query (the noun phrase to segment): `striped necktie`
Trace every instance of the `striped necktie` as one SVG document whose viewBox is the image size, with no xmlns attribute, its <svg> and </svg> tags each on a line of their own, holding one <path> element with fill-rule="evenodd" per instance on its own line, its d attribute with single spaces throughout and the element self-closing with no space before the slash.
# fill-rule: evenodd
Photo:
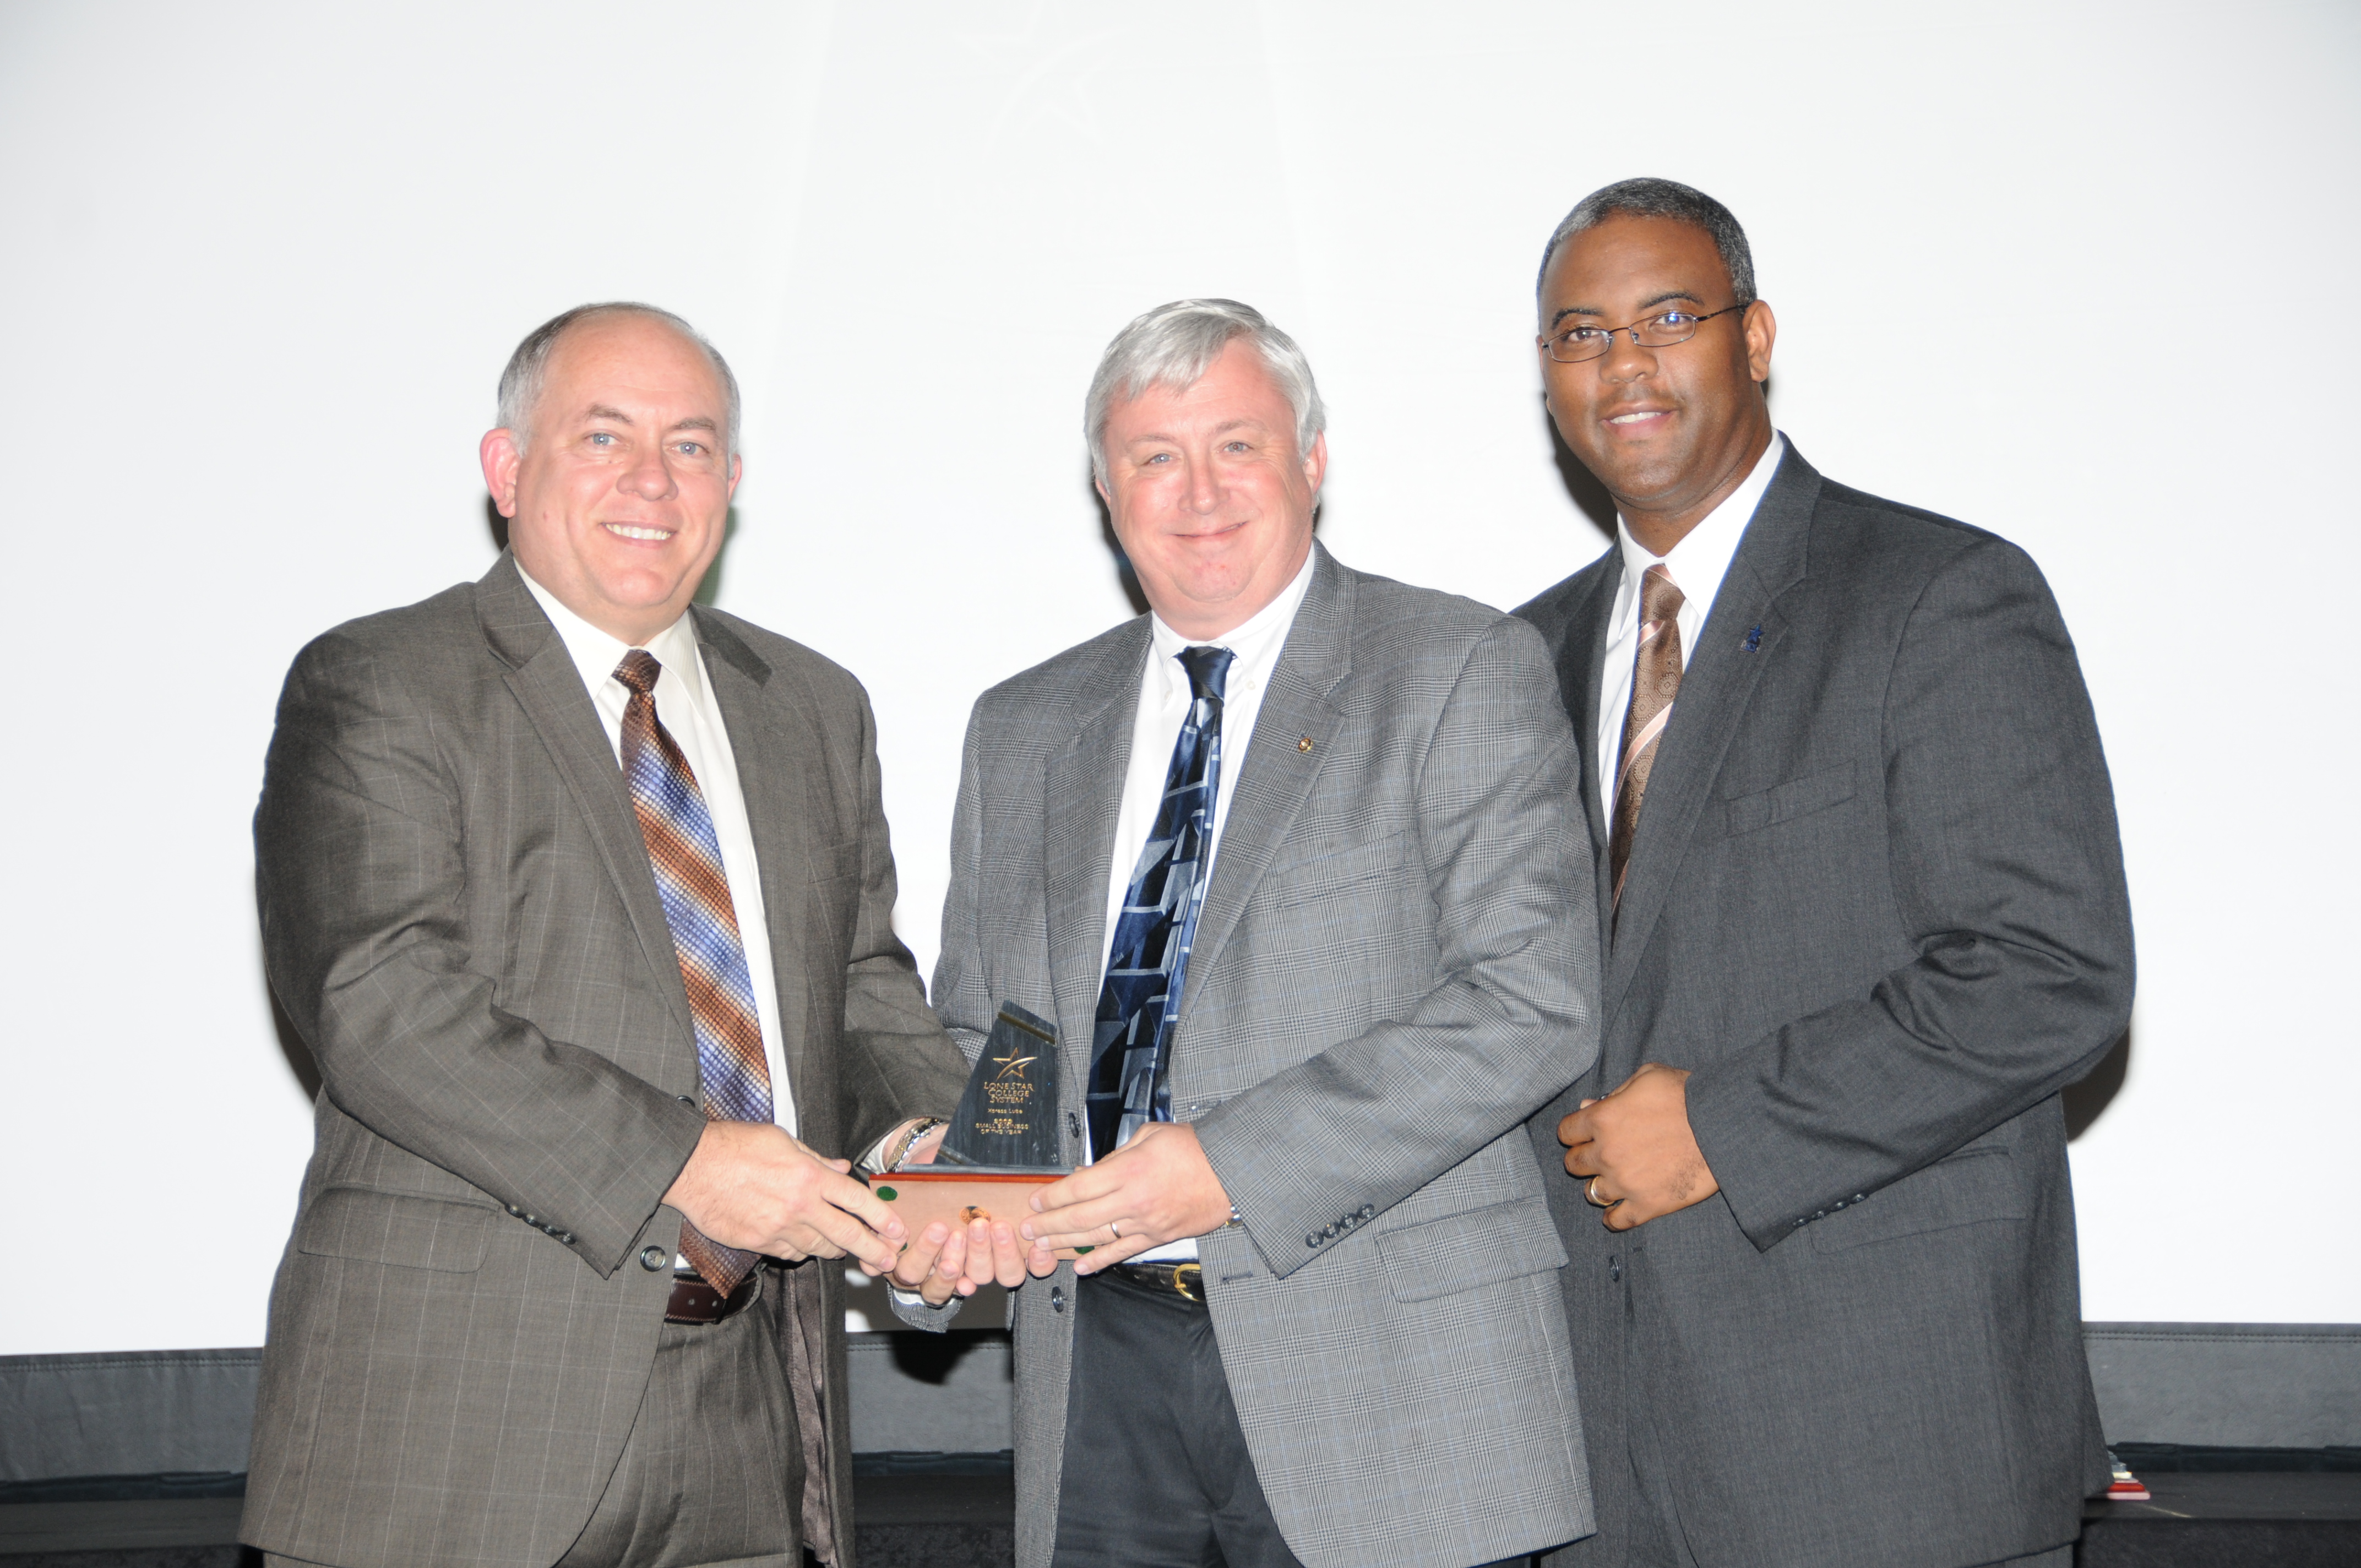
<svg viewBox="0 0 2361 1568">
<path fill-rule="evenodd" d="M 1170 1122 L 1168 1046 L 1180 1006 L 1190 952 L 1207 883 L 1208 854 L 1220 775 L 1222 707 L 1231 650 L 1196 645 L 1177 654 L 1191 681 L 1191 701 L 1168 766 L 1159 809 L 1135 869 L 1112 942 L 1096 1015 L 1087 1094 L 1087 1110 L 1093 1156 L 1103 1159 L 1149 1121 Z"/>
<path fill-rule="evenodd" d="M 1620 903 L 1650 774 L 1681 683 L 1683 672 L 1682 641 L 1676 617 L 1686 600 L 1661 562 L 1647 568 L 1642 583 L 1642 621 L 1612 806 L 1609 859 L 1614 914 L 1620 915 Z"/>
<path fill-rule="evenodd" d="M 622 764 L 689 1000 L 697 1042 L 703 1109 L 708 1120 L 766 1123 L 774 1120 L 772 1088 L 748 967 L 711 816 L 689 763 L 657 718 L 653 695 L 662 667 L 649 652 L 635 649 L 626 654 L 614 677 L 631 692 L 620 729 Z M 683 1223 L 679 1251 L 714 1289 L 728 1297 L 759 1262 L 758 1255 L 720 1245 Z"/>
</svg>

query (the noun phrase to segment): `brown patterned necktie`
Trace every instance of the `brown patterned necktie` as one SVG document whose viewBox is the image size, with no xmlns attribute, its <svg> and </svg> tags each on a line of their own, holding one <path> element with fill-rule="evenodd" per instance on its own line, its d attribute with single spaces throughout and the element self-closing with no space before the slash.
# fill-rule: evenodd
<svg viewBox="0 0 2361 1568">
<path fill-rule="evenodd" d="M 1651 772 L 1677 695 L 1683 674 L 1682 641 L 1676 618 L 1685 598 L 1662 563 L 1649 566 L 1642 582 L 1640 632 L 1613 798 L 1609 853 L 1613 909 L 1617 915 Z"/>
<path fill-rule="evenodd" d="M 688 762 L 658 718 L 653 694 L 662 671 L 659 663 L 642 649 L 628 652 L 613 676 L 631 692 L 620 728 L 620 756 L 691 1008 L 704 1111 L 709 1120 L 768 1123 L 774 1119 L 773 1090 L 743 945 L 710 812 Z M 727 1297 L 759 1263 L 759 1255 L 714 1243 L 684 1221 L 679 1250 L 713 1289 Z"/>
</svg>

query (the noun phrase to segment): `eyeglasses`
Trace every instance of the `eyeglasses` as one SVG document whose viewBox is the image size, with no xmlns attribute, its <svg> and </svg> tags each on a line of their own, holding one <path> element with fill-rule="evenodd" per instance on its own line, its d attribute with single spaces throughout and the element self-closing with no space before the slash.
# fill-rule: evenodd
<svg viewBox="0 0 2361 1568">
<path fill-rule="evenodd" d="M 1628 332 L 1636 346 L 1656 348 L 1675 345 L 1693 338 L 1704 322 L 1747 308 L 1743 303 L 1704 314 L 1677 310 L 1664 311 L 1622 328 L 1603 328 L 1586 323 L 1568 326 L 1542 339 L 1549 357 L 1560 363 L 1581 363 L 1609 354 L 1618 332 Z"/>
</svg>

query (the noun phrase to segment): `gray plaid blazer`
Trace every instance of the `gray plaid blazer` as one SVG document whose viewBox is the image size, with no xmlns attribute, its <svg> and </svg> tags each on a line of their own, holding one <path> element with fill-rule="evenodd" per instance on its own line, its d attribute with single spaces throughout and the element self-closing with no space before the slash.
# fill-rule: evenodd
<svg viewBox="0 0 2361 1568">
<path fill-rule="evenodd" d="M 271 1300 L 241 1540 L 295 1559 L 361 1568 L 435 1562 L 547 1568 L 579 1534 L 616 1464 L 652 1365 L 672 1273 L 638 1256 L 675 1241 L 681 1216 L 658 1203 L 703 1126 L 688 1002 L 628 791 L 575 663 L 506 554 L 480 582 L 331 630 L 298 655 L 282 695 L 256 824 L 260 916 L 269 981 L 321 1069 L 315 1147 Z M 758 855 L 799 1135 L 826 1154 L 865 1147 L 905 1116 L 950 1108 L 965 1076 L 888 924 L 895 890 L 866 697 L 851 676 L 814 652 L 724 614 L 697 609 L 694 623 L 738 764 Z M 843 1568 L 851 1541 L 840 1268 L 818 1263 L 790 1271 L 799 1321 L 826 1328 L 820 1353 L 783 1358 L 816 1370 L 829 1389 L 826 1502 Z"/>
<path fill-rule="evenodd" d="M 2069 1541 L 2105 1467 L 2081 1332 L 2073 1209 L 2059 1091 L 2088 1071 L 2125 1028 L 2133 990 L 2132 935 L 2108 774 L 2071 642 L 2041 575 L 2021 550 L 1988 533 L 1828 482 L 1789 446 L 1703 624 L 1653 773 L 1606 964 L 1603 1051 L 1596 1069 L 1532 1121 L 1532 1143 L 1573 1260 L 1563 1276 L 1591 1447 L 1600 1533 L 1556 1559 L 1573 1568 L 1627 1562 L 1634 1444 L 1654 1449 L 1690 1552 L 1706 1566 L 1950 1568 L 2027 1555 Z M 1562 1168 L 1556 1120 L 1649 1059 L 1690 1069 L 1688 1113 L 1720 1195 L 1621 1235 L 1608 1232 Z M 1548 637 L 1584 751 L 1579 797 L 1602 863 L 1609 828 L 1598 786 L 1600 669 L 1621 562 L 1615 550 L 1521 609 Z"/>
<path fill-rule="evenodd" d="M 1557 1272 L 1563 1255 L 1520 1124 L 1592 1060 L 1598 951 L 1587 836 L 1575 814 L 1574 741 L 1533 629 L 1480 605 L 1345 569 L 1323 550 L 1265 698 L 1220 841 L 1173 1047 L 1172 1096 L 1245 1220 L 1201 1241 L 1217 1342 L 1257 1473 L 1290 1547 L 1312 1568 L 1462 1568 L 1574 1539 L 1591 1526 Z M 1144 616 L 1006 682 L 978 700 L 967 738 L 935 1003 L 972 1058 L 1000 1002 L 1016 1002 L 1059 1023 L 1067 1105 L 1080 1107 L 1100 982 L 1105 897 L 1118 806 L 1150 636 Z M 1016 1293 L 1018 1565 L 1047 1568 L 1054 1543 L 1075 1296 L 1063 1268 Z M 1081 1123 L 1068 1119 L 1069 1151 L 1081 1157 Z"/>
</svg>

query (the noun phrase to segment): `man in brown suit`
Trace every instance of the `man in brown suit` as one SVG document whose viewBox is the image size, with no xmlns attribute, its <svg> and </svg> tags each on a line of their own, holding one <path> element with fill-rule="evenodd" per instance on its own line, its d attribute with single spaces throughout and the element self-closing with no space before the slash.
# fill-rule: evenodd
<svg viewBox="0 0 2361 1568">
<path fill-rule="evenodd" d="M 949 1112 L 966 1076 L 888 922 L 896 894 L 867 700 L 849 674 L 802 646 L 690 601 L 720 545 L 738 475 L 736 386 L 719 355 L 675 316 L 631 304 L 569 311 L 527 337 L 510 364 L 482 463 L 511 544 L 482 580 L 329 631 L 301 652 L 285 685 L 256 822 L 259 904 L 270 983 L 320 1065 L 316 1147 L 273 1296 L 242 1539 L 281 1559 L 365 1568 L 427 1563 L 568 1565 L 851 1562 L 841 1257 L 878 1273 L 894 1263 L 903 1230 L 835 1156 L 907 1144 L 921 1113 Z"/>
</svg>

